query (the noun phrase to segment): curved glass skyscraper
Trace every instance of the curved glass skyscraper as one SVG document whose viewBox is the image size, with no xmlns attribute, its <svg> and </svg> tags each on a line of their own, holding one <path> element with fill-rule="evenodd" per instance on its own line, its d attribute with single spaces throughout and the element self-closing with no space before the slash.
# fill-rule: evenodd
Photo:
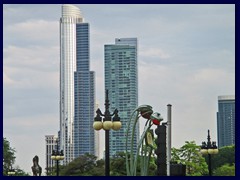
<svg viewBox="0 0 240 180">
<path fill-rule="evenodd" d="M 83 18 L 80 11 L 76 6 L 70 5 L 62 5 L 62 16 L 60 19 L 60 148 L 64 150 L 65 157 L 64 164 L 68 163 L 80 155 L 87 153 L 94 154 L 94 131 L 92 127 L 92 123 L 94 118 L 94 107 L 95 97 L 94 72 L 89 71 L 89 24 L 83 22 Z"/>
</svg>

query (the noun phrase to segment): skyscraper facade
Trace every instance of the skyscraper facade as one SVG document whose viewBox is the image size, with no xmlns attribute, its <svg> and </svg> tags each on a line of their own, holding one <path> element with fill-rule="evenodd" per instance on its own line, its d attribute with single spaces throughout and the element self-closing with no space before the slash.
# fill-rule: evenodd
<svg viewBox="0 0 240 180">
<path fill-rule="evenodd" d="M 108 89 L 109 93 L 110 109 L 112 113 L 117 107 L 122 124 L 122 128 L 117 131 L 110 131 L 110 155 L 112 156 L 118 152 L 122 152 L 125 151 L 125 143 L 126 136 L 127 124 L 133 111 L 138 105 L 138 82 L 137 53 L 137 38 L 123 38 L 119 39 L 115 39 L 115 44 L 106 45 L 104 46 L 105 60 L 105 89 Z M 137 143 L 139 138 L 139 124 L 137 124 L 136 131 L 134 135 L 134 147 L 137 147 Z"/>
<path fill-rule="evenodd" d="M 89 24 L 84 22 L 81 12 L 76 6 L 70 5 L 62 5 L 62 16 L 60 19 L 60 149 L 64 150 L 65 157 L 64 164 L 68 163 L 77 157 L 85 153 L 89 153 L 94 154 L 94 131 L 92 127 L 92 124 L 94 117 L 95 89 L 95 77 L 94 72 L 89 70 Z"/>
<path fill-rule="evenodd" d="M 218 96 L 218 103 L 217 122 L 217 126 L 218 142 L 218 146 L 221 147 L 235 144 L 235 96 L 231 95 L 233 96 Z"/>
</svg>

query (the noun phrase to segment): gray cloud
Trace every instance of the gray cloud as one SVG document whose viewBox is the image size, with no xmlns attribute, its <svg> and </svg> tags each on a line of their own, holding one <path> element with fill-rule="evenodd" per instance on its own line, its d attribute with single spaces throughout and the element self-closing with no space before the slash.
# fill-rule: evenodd
<svg viewBox="0 0 240 180">
<path fill-rule="evenodd" d="M 5 25 L 3 33 L 5 38 L 4 37 L 4 42 L 7 46 L 7 44 L 12 44 L 20 46 L 27 46 L 25 45 L 32 46 L 40 46 L 38 45 L 46 46 L 55 45 L 59 42 L 55 40 L 59 37 L 59 29 L 58 31 L 59 23 L 56 21 L 49 21 L 43 20 L 39 19 L 41 20 L 30 20 L 9 25 Z"/>
<path fill-rule="evenodd" d="M 4 67 L 13 68 L 15 68 L 15 71 L 22 71 L 23 69 L 24 68 L 30 71 L 53 71 L 57 72 L 59 68 L 59 55 L 58 57 L 59 51 L 60 53 L 59 47 L 45 46 L 32 46 L 28 47 L 20 46 L 9 46 L 3 49 L 4 61 Z M 7 72 L 13 73 L 17 73 L 13 71 L 9 71 Z"/>
</svg>

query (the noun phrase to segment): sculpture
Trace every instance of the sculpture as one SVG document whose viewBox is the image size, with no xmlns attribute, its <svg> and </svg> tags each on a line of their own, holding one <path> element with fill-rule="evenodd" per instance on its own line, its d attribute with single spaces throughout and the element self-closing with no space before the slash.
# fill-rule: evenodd
<svg viewBox="0 0 240 180">
<path fill-rule="evenodd" d="M 136 176 L 137 174 L 137 169 L 138 165 L 137 164 L 140 153 L 140 162 L 141 176 L 148 176 L 149 166 L 150 162 L 150 158 L 152 154 L 152 151 L 156 148 L 154 143 L 153 130 L 149 129 L 151 128 L 153 124 L 156 125 L 160 125 L 160 123 L 163 119 L 160 114 L 160 113 L 155 112 L 154 114 L 152 108 L 152 107 L 148 105 L 141 105 L 134 110 L 127 125 L 126 140 L 126 164 L 127 176 Z M 138 152 L 134 153 L 134 148 L 133 144 L 134 140 L 134 134 L 136 130 L 136 125 L 141 117 L 147 119 L 146 124 L 145 122 L 144 130 L 137 145 L 137 151 Z"/>
<path fill-rule="evenodd" d="M 33 176 L 41 176 L 42 170 L 41 166 L 37 163 L 39 162 L 39 157 L 36 155 L 33 159 L 33 166 L 30 168 L 32 168 Z"/>
</svg>

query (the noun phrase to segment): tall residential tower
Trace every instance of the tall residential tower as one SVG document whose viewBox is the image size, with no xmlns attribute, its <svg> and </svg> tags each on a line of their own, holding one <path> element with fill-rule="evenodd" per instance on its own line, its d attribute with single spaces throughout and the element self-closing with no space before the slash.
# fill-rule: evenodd
<svg viewBox="0 0 240 180">
<path fill-rule="evenodd" d="M 84 22 L 81 12 L 76 6 L 70 5 L 62 5 L 62 16 L 60 19 L 60 149 L 64 150 L 65 157 L 64 164 L 71 162 L 75 158 L 85 153 L 89 153 L 94 154 L 94 131 L 92 127 L 92 123 L 94 118 L 95 88 L 94 72 L 89 70 L 89 24 Z"/>
<path fill-rule="evenodd" d="M 218 146 L 221 147 L 235 144 L 235 97 L 234 95 L 230 95 L 228 96 L 218 96 L 218 103 L 217 122 L 217 126 L 218 142 Z"/>
<path fill-rule="evenodd" d="M 138 82 L 137 53 L 137 38 L 122 38 L 120 39 L 115 39 L 115 44 L 105 45 L 104 51 L 105 53 L 105 89 L 108 89 L 109 93 L 110 109 L 112 113 L 116 107 L 118 109 L 122 124 L 122 128 L 117 131 L 110 131 L 110 154 L 111 156 L 119 152 L 125 151 L 125 142 L 126 136 L 127 124 L 133 111 L 138 105 Z M 137 147 L 137 143 L 139 138 L 139 124 L 137 124 L 137 129 L 135 134 L 134 143 L 134 147 Z"/>
</svg>

